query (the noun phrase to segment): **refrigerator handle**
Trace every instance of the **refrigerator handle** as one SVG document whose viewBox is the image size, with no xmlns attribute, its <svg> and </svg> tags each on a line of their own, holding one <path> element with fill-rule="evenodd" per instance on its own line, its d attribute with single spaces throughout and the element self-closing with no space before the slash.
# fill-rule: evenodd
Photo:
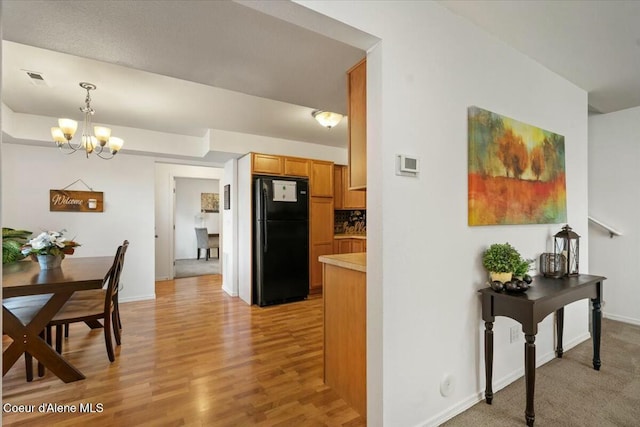
<svg viewBox="0 0 640 427">
<path fill-rule="evenodd" d="M 267 188 L 263 187 L 262 192 L 262 198 L 263 220 L 263 251 L 265 254 L 268 250 L 267 219 L 267 201 L 268 193 Z"/>
</svg>

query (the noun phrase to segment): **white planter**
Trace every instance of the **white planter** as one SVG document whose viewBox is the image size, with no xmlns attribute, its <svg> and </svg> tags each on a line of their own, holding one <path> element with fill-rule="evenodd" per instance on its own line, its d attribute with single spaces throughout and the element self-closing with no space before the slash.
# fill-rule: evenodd
<svg viewBox="0 0 640 427">
<path fill-rule="evenodd" d="M 498 281 L 504 283 L 511 280 L 512 278 L 512 272 L 501 273 L 495 272 L 489 272 L 491 280 L 494 281 Z"/>
</svg>

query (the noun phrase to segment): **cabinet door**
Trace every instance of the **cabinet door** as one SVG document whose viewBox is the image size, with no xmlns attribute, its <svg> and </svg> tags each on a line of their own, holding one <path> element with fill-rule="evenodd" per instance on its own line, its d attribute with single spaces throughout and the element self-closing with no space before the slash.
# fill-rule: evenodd
<svg viewBox="0 0 640 427">
<path fill-rule="evenodd" d="M 334 165 L 334 209 L 338 210 L 343 208 L 343 195 L 344 183 L 343 179 L 345 166 Z"/>
<path fill-rule="evenodd" d="M 333 198 L 315 197 L 311 197 L 310 200 L 310 257 L 309 261 L 310 275 L 310 290 L 320 291 L 322 287 L 322 268 L 321 263 L 317 260 L 319 256 L 333 253 L 334 233 L 333 225 L 334 221 L 333 202 Z"/>
<path fill-rule="evenodd" d="M 333 181 L 334 174 L 333 167 L 333 163 L 324 161 L 312 160 L 311 163 L 311 176 L 310 180 L 311 192 L 311 197 L 333 197 L 334 186 Z"/>
<path fill-rule="evenodd" d="M 352 189 L 366 189 L 366 183 L 367 166 L 366 153 L 366 139 L 367 141 L 366 129 L 366 58 L 348 71 L 348 108 L 349 148 L 348 152 L 349 156 L 349 175 L 348 187 Z"/>
<path fill-rule="evenodd" d="M 365 240 L 357 239 L 353 239 L 352 242 L 352 246 L 351 251 L 352 253 L 356 253 L 365 252 Z"/>
<path fill-rule="evenodd" d="M 284 157 L 284 175 L 291 176 L 309 177 L 310 162 L 308 159 L 296 158 Z"/>
<path fill-rule="evenodd" d="M 360 190 L 359 191 L 349 190 L 346 184 L 343 189 L 343 209 L 366 209 L 366 191 Z M 348 180 L 348 168 L 344 166 L 343 175 L 343 181 L 345 185 Z"/>
<path fill-rule="evenodd" d="M 338 249 L 339 249 L 338 253 L 341 254 L 351 253 L 352 251 L 352 239 L 339 239 L 337 240 L 338 244 Z"/>
<path fill-rule="evenodd" d="M 252 172 L 258 174 L 262 174 L 281 175 L 283 171 L 283 159 L 279 156 L 262 154 L 254 153 L 253 156 Z"/>
<path fill-rule="evenodd" d="M 333 243 L 328 244 L 320 244 L 312 246 L 310 252 L 313 262 L 310 262 L 310 293 L 322 293 L 322 263 L 318 262 L 318 257 L 325 255 L 333 254 Z"/>
</svg>

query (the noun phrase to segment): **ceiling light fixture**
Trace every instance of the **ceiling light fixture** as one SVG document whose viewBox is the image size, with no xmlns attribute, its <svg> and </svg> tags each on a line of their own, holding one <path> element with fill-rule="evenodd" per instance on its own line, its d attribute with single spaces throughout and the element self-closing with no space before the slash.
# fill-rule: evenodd
<svg viewBox="0 0 640 427">
<path fill-rule="evenodd" d="M 51 133 L 52 137 L 55 142 L 57 147 L 66 154 L 71 154 L 83 149 L 88 159 L 90 154 L 95 152 L 101 159 L 109 159 L 113 158 L 121 148 L 123 144 L 123 139 L 111 136 L 111 129 L 106 127 L 94 126 L 92 135 L 91 130 L 91 126 L 92 122 L 91 117 L 95 112 L 91 105 L 90 91 L 97 89 L 93 83 L 82 82 L 78 84 L 87 91 L 84 107 L 80 107 L 80 111 L 84 112 L 84 119 L 81 140 L 74 144 L 71 141 L 78 127 L 78 122 L 66 118 L 62 118 L 58 120 L 59 127 L 51 127 Z M 108 143 L 108 152 L 106 149 Z"/>
<path fill-rule="evenodd" d="M 334 127 L 339 124 L 343 117 L 343 115 L 337 113 L 320 110 L 314 110 L 311 114 L 321 125 L 330 129 Z"/>
</svg>

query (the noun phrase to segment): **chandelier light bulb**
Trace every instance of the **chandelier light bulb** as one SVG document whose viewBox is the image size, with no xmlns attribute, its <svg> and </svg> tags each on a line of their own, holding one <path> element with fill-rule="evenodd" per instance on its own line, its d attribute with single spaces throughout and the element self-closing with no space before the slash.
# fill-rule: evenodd
<svg viewBox="0 0 640 427">
<path fill-rule="evenodd" d="M 51 134 L 53 139 L 58 145 L 60 144 L 64 144 L 68 142 L 64 135 L 63 130 L 58 127 L 52 127 L 51 130 Z"/>
<path fill-rule="evenodd" d="M 111 151 L 111 153 L 115 155 L 121 148 L 123 144 L 123 140 L 121 138 L 115 137 L 111 137 L 109 140 L 109 147 Z"/>
<path fill-rule="evenodd" d="M 94 134 L 96 138 L 99 142 L 101 146 L 103 146 L 108 142 L 111 135 L 111 129 L 106 127 L 99 126 L 95 126 L 94 129 Z"/>
<path fill-rule="evenodd" d="M 76 132 L 78 126 L 78 122 L 70 119 L 62 118 L 58 120 L 59 127 L 62 131 L 64 135 L 67 140 L 71 140 Z"/>
</svg>

